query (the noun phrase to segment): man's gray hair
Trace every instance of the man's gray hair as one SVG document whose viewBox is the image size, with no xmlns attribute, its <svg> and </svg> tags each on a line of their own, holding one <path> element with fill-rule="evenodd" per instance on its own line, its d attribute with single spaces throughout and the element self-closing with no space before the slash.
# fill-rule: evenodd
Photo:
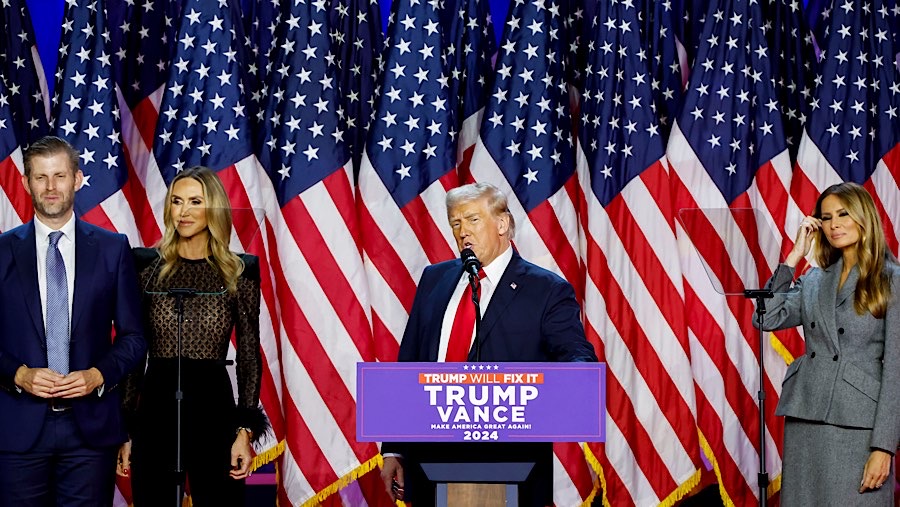
<svg viewBox="0 0 900 507">
<path fill-rule="evenodd" d="M 475 201 L 483 198 L 487 199 L 488 206 L 496 217 L 500 217 L 504 215 L 508 216 L 509 220 L 508 240 L 513 240 L 515 232 L 515 220 L 508 207 L 508 201 L 506 196 L 495 186 L 492 184 L 481 182 L 459 186 L 450 190 L 446 196 L 446 205 L 448 216 L 451 210 L 457 206 Z"/>
</svg>

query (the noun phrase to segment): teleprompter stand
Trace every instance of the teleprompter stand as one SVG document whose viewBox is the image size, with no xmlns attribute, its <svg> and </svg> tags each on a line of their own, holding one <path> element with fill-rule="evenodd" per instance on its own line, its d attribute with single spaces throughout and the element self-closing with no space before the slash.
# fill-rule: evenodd
<svg viewBox="0 0 900 507">
<path fill-rule="evenodd" d="M 766 305 L 765 300 L 773 298 L 773 292 L 768 289 L 744 289 L 744 297 L 748 299 L 754 299 L 756 303 L 756 315 L 758 332 L 759 370 L 760 387 L 757 394 L 759 413 L 759 471 L 758 475 L 759 503 L 760 507 L 766 507 L 767 493 L 770 482 L 766 467 L 765 427 L 765 402 L 766 396 L 762 384 L 765 375 L 764 356 L 766 331 L 763 330 L 763 318 L 766 312 Z"/>
<path fill-rule="evenodd" d="M 182 462 L 182 403 L 183 399 L 182 382 L 182 354 L 184 311 L 184 302 L 186 298 L 194 297 L 197 293 L 196 289 L 190 288 L 170 288 L 167 293 L 174 298 L 177 323 L 176 374 L 176 388 L 175 392 L 176 414 L 176 444 L 175 449 L 176 457 L 175 462 L 176 494 L 176 506 L 181 507 L 184 495 L 185 473 Z"/>
<path fill-rule="evenodd" d="M 770 481 L 766 466 L 765 377 L 766 332 L 763 328 L 763 319 L 766 312 L 766 300 L 774 297 L 771 289 L 761 288 L 774 270 L 780 258 L 780 240 L 774 235 L 765 215 L 752 208 L 679 209 L 678 219 L 696 249 L 707 275 L 715 290 L 726 296 L 741 296 L 756 303 L 755 317 L 758 330 L 758 368 L 759 388 L 757 394 L 759 425 L 758 437 L 759 453 L 759 471 L 757 476 L 758 504 L 762 507 L 766 507 L 768 488 Z"/>
</svg>

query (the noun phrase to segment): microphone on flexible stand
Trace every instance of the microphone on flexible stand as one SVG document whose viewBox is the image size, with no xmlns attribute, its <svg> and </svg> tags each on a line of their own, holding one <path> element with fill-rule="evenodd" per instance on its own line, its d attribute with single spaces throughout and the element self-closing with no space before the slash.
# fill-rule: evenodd
<svg viewBox="0 0 900 507">
<path fill-rule="evenodd" d="M 475 254 L 470 248 L 465 248 L 460 253 L 464 271 L 469 274 L 470 278 L 478 278 L 482 266 Z"/>
<path fill-rule="evenodd" d="M 481 263 L 471 249 L 465 248 L 460 253 L 464 271 L 469 275 L 469 282 L 472 289 L 472 301 L 475 311 L 475 331 L 473 345 L 475 352 L 475 361 L 480 363 L 481 341 L 480 336 L 481 318 L 480 295 L 480 279 Z"/>
</svg>

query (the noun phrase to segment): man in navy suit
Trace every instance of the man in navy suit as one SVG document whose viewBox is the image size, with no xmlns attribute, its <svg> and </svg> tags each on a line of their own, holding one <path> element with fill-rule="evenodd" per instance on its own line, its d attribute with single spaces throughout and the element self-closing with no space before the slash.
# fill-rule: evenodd
<svg viewBox="0 0 900 507">
<path fill-rule="evenodd" d="M 33 202 L 35 219 L 0 236 L 0 453 L 0 506 L 112 506 L 117 449 L 126 439 L 120 408 L 119 384 L 144 356 L 147 347 L 143 337 L 137 279 L 127 238 L 88 224 L 74 217 L 74 194 L 83 182 L 76 151 L 65 141 L 56 137 L 44 137 L 24 151 L 24 185 Z"/>
<path fill-rule="evenodd" d="M 479 333 L 480 349 L 467 343 L 461 358 L 455 356 L 451 337 L 459 306 L 469 281 L 459 258 L 426 267 L 420 280 L 399 351 L 398 361 L 431 361 L 476 360 L 476 354 L 481 361 L 597 361 L 593 346 L 586 340 L 578 303 L 571 285 L 559 276 L 522 259 L 512 247 L 515 223 L 502 192 L 492 185 L 477 183 L 453 189 L 447 195 L 448 219 L 459 250 L 471 249 L 483 266 L 480 300 L 483 316 Z M 434 504 L 434 486 L 426 480 L 418 464 L 421 460 L 454 462 L 477 461 L 485 456 L 491 456 L 502 462 L 532 462 L 536 464 L 529 480 L 520 486 L 520 505 L 537 506 L 552 505 L 552 447 L 550 443 L 526 444 L 491 443 L 485 444 L 416 444 L 408 445 L 385 443 L 382 450 L 385 457 L 382 478 L 389 493 L 396 499 L 403 497 L 418 506 Z"/>
</svg>

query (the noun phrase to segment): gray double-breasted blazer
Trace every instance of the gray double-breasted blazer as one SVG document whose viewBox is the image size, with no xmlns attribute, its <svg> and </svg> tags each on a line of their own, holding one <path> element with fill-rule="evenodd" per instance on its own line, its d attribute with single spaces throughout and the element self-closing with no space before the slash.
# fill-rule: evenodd
<svg viewBox="0 0 900 507">
<path fill-rule="evenodd" d="M 814 268 L 793 283 L 794 269 L 783 264 L 778 267 L 767 285 L 775 292 L 763 321 L 763 330 L 776 330 L 802 325 L 806 342 L 805 354 L 797 358 L 787 369 L 776 414 L 835 425 L 872 429 L 870 447 L 895 452 L 900 440 L 900 267 L 892 263 L 887 265 L 892 281 L 892 295 L 885 317 L 878 320 L 868 313 L 859 316 L 854 309 L 854 294 L 859 275 L 858 267 L 854 267 L 842 287 L 838 289 L 843 260 L 825 268 Z"/>
</svg>

